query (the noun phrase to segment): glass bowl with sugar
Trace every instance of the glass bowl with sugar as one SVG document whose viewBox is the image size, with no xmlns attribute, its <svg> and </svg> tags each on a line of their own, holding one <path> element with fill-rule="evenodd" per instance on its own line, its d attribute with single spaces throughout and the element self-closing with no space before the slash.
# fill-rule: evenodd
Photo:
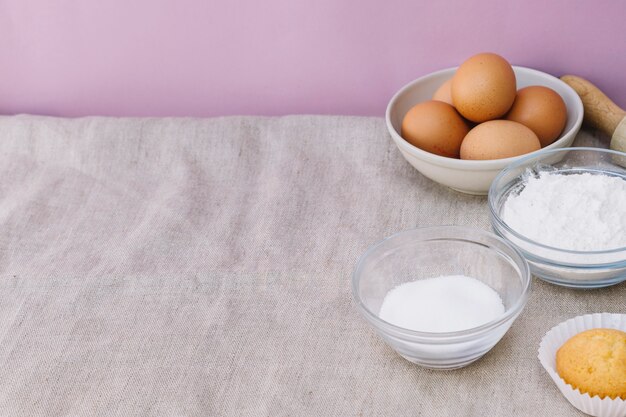
<svg viewBox="0 0 626 417">
<path fill-rule="evenodd" d="M 581 147 L 546 150 L 520 160 L 510 165 L 499 174 L 491 185 L 488 198 L 492 227 L 497 234 L 517 248 L 527 260 L 534 275 L 551 283 L 574 288 L 595 288 L 613 285 L 626 280 L 626 153 L 606 149 Z"/>
<path fill-rule="evenodd" d="M 452 226 L 439 226 L 414 229 L 395 234 L 374 245 L 361 256 L 353 273 L 352 292 L 356 306 L 373 328 L 392 349 L 409 361 L 430 369 L 454 369 L 466 366 L 480 358 L 492 349 L 505 334 L 522 311 L 530 295 L 531 282 L 528 264 L 518 251 L 502 239 L 489 232 L 472 228 Z"/>
</svg>

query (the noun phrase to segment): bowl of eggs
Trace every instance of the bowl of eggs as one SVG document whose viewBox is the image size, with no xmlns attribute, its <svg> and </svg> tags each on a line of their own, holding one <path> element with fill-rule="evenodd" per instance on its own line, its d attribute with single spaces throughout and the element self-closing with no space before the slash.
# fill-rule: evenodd
<svg viewBox="0 0 626 417">
<path fill-rule="evenodd" d="M 527 155 L 540 150 L 570 147 L 581 126 L 584 112 L 581 99 L 571 87 L 554 76 L 533 69 L 511 65 L 501 56 L 491 53 L 481 53 L 470 58 L 457 67 L 442 70 L 422 77 L 406 85 L 395 94 L 387 106 L 386 121 L 390 135 L 406 160 L 421 173 L 432 180 L 461 192 L 480 195 L 487 194 L 491 183 L 504 167 Z"/>
</svg>

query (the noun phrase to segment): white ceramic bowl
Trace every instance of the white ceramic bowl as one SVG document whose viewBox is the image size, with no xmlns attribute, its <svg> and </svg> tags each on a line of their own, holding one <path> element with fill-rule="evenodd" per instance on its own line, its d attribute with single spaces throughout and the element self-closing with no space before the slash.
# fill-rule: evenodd
<svg viewBox="0 0 626 417">
<path fill-rule="evenodd" d="M 504 167 L 530 154 L 509 158 L 482 161 L 457 159 L 439 156 L 420 149 L 412 145 L 400 136 L 402 119 L 411 107 L 420 102 L 430 100 L 438 87 L 453 76 L 457 68 L 449 68 L 422 77 L 406 85 L 394 95 L 387 107 L 386 114 L 387 127 L 392 138 L 406 160 L 425 176 L 439 183 L 464 193 L 486 195 L 494 179 Z M 567 122 L 562 134 L 557 140 L 543 149 L 556 149 L 570 146 L 579 130 L 583 119 L 583 106 L 580 98 L 574 90 L 558 78 L 536 70 L 517 66 L 513 66 L 516 77 L 518 89 L 532 85 L 540 85 L 548 87 L 560 94 L 567 106 Z"/>
</svg>

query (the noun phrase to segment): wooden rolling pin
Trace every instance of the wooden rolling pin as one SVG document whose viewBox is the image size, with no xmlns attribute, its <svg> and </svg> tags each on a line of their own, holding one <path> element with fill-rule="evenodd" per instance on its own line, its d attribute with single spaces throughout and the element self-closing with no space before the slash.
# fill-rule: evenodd
<svg viewBox="0 0 626 417">
<path fill-rule="evenodd" d="M 584 109 L 584 123 L 601 131 L 611 138 L 610 149 L 626 152 L 626 111 L 622 109 L 605 95 L 601 90 L 585 79 L 572 75 L 564 75 L 560 79 L 573 88 L 580 97 L 582 101 Z"/>
</svg>

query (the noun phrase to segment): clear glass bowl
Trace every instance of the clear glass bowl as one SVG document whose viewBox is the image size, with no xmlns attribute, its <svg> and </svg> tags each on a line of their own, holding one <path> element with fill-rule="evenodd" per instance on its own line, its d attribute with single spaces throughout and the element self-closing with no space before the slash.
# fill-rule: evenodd
<svg viewBox="0 0 626 417">
<path fill-rule="evenodd" d="M 604 149 L 579 147 L 542 151 L 511 164 L 498 175 L 491 186 L 488 199 L 493 229 L 500 236 L 520 250 L 529 263 L 532 273 L 538 277 L 557 285 L 579 288 L 595 288 L 613 285 L 626 280 L 626 247 L 618 248 L 611 250 L 586 252 L 561 249 L 544 245 L 524 236 L 507 225 L 501 217 L 503 206 L 509 195 L 520 192 L 524 185 L 524 181 L 529 177 L 545 171 L 567 174 L 589 173 L 615 176 L 626 180 L 626 153 Z M 613 209 L 622 211 L 626 217 L 626 207 L 617 207 Z"/>
<path fill-rule="evenodd" d="M 374 245 L 359 260 L 353 275 L 352 284 L 353 296 L 360 311 L 381 337 L 400 355 L 411 362 L 431 369 L 453 369 L 465 366 L 485 355 L 504 335 L 525 306 L 530 294 L 531 282 L 529 269 L 526 261 L 516 249 L 495 235 L 481 230 L 454 226 L 421 228 L 398 233 Z M 444 333 L 419 332 L 396 326 L 379 318 L 378 313 L 388 291 L 403 283 L 447 275 L 466 275 L 480 280 L 495 290 L 500 296 L 505 306 L 505 314 L 490 322 L 468 330 Z"/>
</svg>

